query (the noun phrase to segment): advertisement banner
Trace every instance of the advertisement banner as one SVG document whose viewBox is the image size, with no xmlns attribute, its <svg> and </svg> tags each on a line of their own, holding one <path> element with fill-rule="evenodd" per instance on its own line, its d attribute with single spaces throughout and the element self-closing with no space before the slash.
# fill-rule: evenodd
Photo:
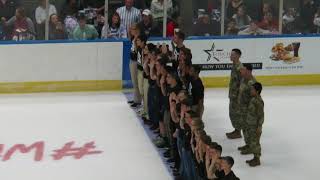
<svg viewBox="0 0 320 180">
<path fill-rule="evenodd" d="M 244 63 L 249 63 L 253 65 L 254 70 L 254 74 L 262 76 L 275 75 L 290 75 L 313 74 L 320 74 L 320 70 L 319 68 L 320 62 L 316 60 L 316 53 L 315 51 L 316 47 L 320 42 L 320 37 L 294 37 L 272 38 L 251 38 L 229 39 L 194 39 L 185 41 L 185 46 L 191 49 L 193 56 L 192 63 L 201 65 L 203 71 L 201 73 L 202 77 L 221 76 L 229 76 L 230 70 L 232 65 L 230 59 L 230 54 L 233 48 L 237 48 L 242 51 L 241 62 Z M 170 43 L 170 41 L 165 41 L 165 43 Z"/>
</svg>

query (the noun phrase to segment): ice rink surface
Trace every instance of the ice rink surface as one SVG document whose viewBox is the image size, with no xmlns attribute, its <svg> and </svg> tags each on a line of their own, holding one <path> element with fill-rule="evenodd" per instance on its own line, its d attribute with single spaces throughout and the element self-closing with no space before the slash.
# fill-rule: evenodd
<svg viewBox="0 0 320 180">
<path fill-rule="evenodd" d="M 89 93 L 55 94 L 15 95 L 0 95 L 0 111 L 1 117 L 0 144 L 4 144 L 4 149 L 0 149 L 0 179 L 7 180 L 20 180 L 25 179 L 32 180 L 124 180 L 128 179 L 141 180 L 170 180 L 171 176 L 162 162 L 161 158 L 143 129 L 135 114 L 129 107 L 123 94 L 119 93 Z M 96 154 L 88 154 L 78 159 L 73 156 L 66 156 L 56 161 L 52 156 L 57 154 L 52 150 L 61 149 L 65 143 L 75 141 L 74 148 L 81 147 L 86 143 L 94 141 L 95 148 L 91 151 L 103 151 L 102 153 Z M 13 154 L 9 160 L 2 161 L 9 148 L 16 144 L 24 144 L 27 146 L 42 140 L 45 144 L 43 158 L 39 161 L 34 161 L 34 150 L 24 154 L 17 152 Z M 76 151 L 72 151 L 72 153 L 79 153 Z"/>
<path fill-rule="evenodd" d="M 265 104 L 265 122 L 263 126 L 263 131 L 261 139 L 262 153 L 261 161 L 262 166 L 254 168 L 250 168 L 245 162 L 245 160 L 252 159 L 253 155 L 242 156 L 236 148 L 244 144 L 243 139 L 239 140 L 228 140 L 224 133 L 232 130 L 231 122 L 228 119 L 228 108 L 227 93 L 226 89 L 206 90 L 205 109 L 204 119 L 207 131 L 216 141 L 221 143 L 223 147 L 223 155 L 232 155 L 235 159 L 234 171 L 236 172 L 237 176 L 244 180 L 279 180 L 288 179 L 292 180 L 307 179 L 319 179 L 318 175 L 319 163 L 320 159 L 319 152 L 320 142 L 319 144 L 320 133 L 319 128 L 320 124 L 319 120 L 320 94 L 320 87 L 268 87 L 263 90 L 262 94 Z"/>
<path fill-rule="evenodd" d="M 27 95 L 0 95 L 1 130 L 0 135 L 0 179 L 11 180 L 29 179 L 40 180 L 103 180 L 110 179 L 164 180 L 172 179 L 162 161 L 132 109 L 127 105 L 125 96 L 121 93 L 102 93 L 95 93 L 37 94 Z M 228 89 L 206 89 L 205 94 L 205 107 L 204 120 L 207 132 L 218 142 L 223 146 L 223 155 L 232 155 L 235 159 L 234 171 L 242 180 L 275 180 L 288 179 L 292 180 L 309 179 L 318 179 L 319 156 L 320 136 L 318 115 L 320 104 L 320 87 L 268 87 L 263 90 L 262 95 L 265 102 L 265 122 L 261 139 L 262 147 L 262 166 L 255 168 L 251 168 L 244 162 L 253 156 L 241 156 L 236 147 L 243 145 L 243 140 L 228 140 L 224 134 L 232 130 L 231 124 L 228 117 Z M 78 151 L 72 151 L 70 156 L 67 152 L 59 160 L 52 157 L 57 154 L 56 150 L 61 149 L 66 143 L 74 141 L 73 148 L 78 148 L 89 142 L 94 142 L 95 147 L 88 150 L 103 152 L 94 154 L 86 154 L 79 158 L 75 157 Z M 28 146 L 36 142 L 44 142 L 43 155 L 38 161 L 34 160 L 36 148 L 26 153 L 16 151 L 9 157 L 8 150 L 19 143 Z"/>
</svg>

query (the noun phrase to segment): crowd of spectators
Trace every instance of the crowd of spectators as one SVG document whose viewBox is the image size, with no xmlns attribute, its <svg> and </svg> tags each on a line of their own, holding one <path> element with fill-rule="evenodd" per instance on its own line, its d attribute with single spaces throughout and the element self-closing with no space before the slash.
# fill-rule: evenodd
<svg viewBox="0 0 320 180">
<path fill-rule="evenodd" d="M 129 30 L 132 24 L 137 24 L 149 36 L 161 37 L 163 33 L 163 18 L 164 0 L 153 0 L 149 3 L 149 7 L 144 9 L 139 9 L 134 6 L 138 4 L 133 0 L 124 0 L 124 6 L 111 10 L 110 18 L 104 18 L 104 1 L 99 0 L 95 1 L 85 1 L 81 4 L 76 0 L 67 0 L 59 12 L 53 4 L 49 4 L 49 40 L 67 39 L 84 40 L 103 38 L 124 38 L 128 37 Z M 24 8 L 14 0 L 0 0 L 0 16 L 1 20 L 0 27 L 0 40 L 32 40 L 36 39 L 41 40 L 45 39 L 45 25 L 47 18 L 45 0 L 39 0 L 39 5 L 33 12 L 32 17 L 27 17 Z M 173 2 L 170 0 L 168 2 L 168 36 L 173 35 L 173 30 L 179 26 L 179 18 L 178 14 L 174 9 Z M 146 7 L 146 5 L 140 5 L 140 7 Z"/>
<path fill-rule="evenodd" d="M 161 37 L 163 33 L 164 0 L 151 0 L 145 1 L 123 0 L 124 7 L 119 6 L 109 10 L 109 17 L 104 17 L 104 0 L 94 0 L 88 1 L 80 0 L 66 0 L 65 4 L 61 7 L 57 8 L 54 4 L 49 4 L 49 40 L 64 39 L 81 39 L 83 40 L 101 38 L 123 38 L 128 37 L 130 26 L 135 23 L 149 36 Z M 276 4 L 269 3 L 265 1 L 259 7 L 254 10 L 246 0 L 227 0 L 225 15 L 225 25 L 224 30 L 226 35 L 252 35 L 279 34 L 279 11 Z M 32 15 L 23 7 L 19 0 L 0 0 L 0 40 L 15 40 L 34 39 L 41 40 L 45 39 L 45 23 L 47 19 L 45 0 L 39 0 L 36 8 L 32 10 Z M 220 35 L 221 13 L 221 1 L 217 0 L 209 0 L 197 3 L 203 5 L 194 7 L 192 14 L 193 19 L 183 19 L 180 12 L 178 0 L 167 0 L 167 12 L 168 16 L 167 27 L 167 36 L 172 37 L 176 28 L 187 30 L 189 36 L 209 36 Z M 300 4 L 299 8 L 285 6 L 284 12 L 282 15 L 282 34 L 295 34 L 320 33 L 320 15 L 319 0 L 300 0 Z M 186 21 L 192 21 L 193 25 L 184 27 Z"/>
<path fill-rule="evenodd" d="M 276 4 L 267 3 L 263 3 L 261 10 L 261 16 L 257 16 L 253 17 L 246 9 L 247 5 L 243 0 L 231 0 L 227 6 L 226 21 L 227 19 L 226 34 L 229 35 L 254 35 L 275 34 L 279 34 L 279 10 L 275 10 Z M 319 15 L 319 8 L 320 2 L 311 0 L 301 0 L 299 8 L 287 7 L 284 9 L 284 13 L 281 15 L 283 24 L 282 31 L 283 34 L 300 34 L 319 33 L 320 26 Z"/>
<path fill-rule="evenodd" d="M 181 30 L 175 30 L 174 35 L 170 44 L 155 44 L 148 42 L 148 35 L 145 34 L 141 25 L 137 24 L 133 24 L 130 29 L 129 36 L 132 42 L 130 69 L 134 92 L 132 100 L 128 102 L 131 106 L 136 109 L 144 124 L 150 128 L 158 137 L 152 141 L 158 148 L 166 150 L 163 155 L 171 166 L 172 172 L 176 179 L 189 180 L 201 179 L 236 180 L 238 179 L 231 169 L 234 163 L 233 157 L 228 156 L 222 156 L 222 146 L 204 131 L 205 125 L 202 119 L 204 108 L 204 87 L 200 75 L 201 67 L 192 63 L 192 51 L 183 44 L 186 36 Z"/>
</svg>

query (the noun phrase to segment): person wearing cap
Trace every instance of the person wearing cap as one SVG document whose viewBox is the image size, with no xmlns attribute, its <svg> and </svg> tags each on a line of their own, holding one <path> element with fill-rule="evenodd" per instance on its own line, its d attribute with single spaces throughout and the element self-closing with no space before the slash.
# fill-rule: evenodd
<svg viewBox="0 0 320 180">
<path fill-rule="evenodd" d="M 232 125 L 234 129 L 234 131 L 225 134 L 230 139 L 234 139 L 241 138 L 241 125 L 239 117 L 239 105 L 238 101 L 239 91 L 241 79 L 240 70 L 243 66 L 244 65 L 240 62 L 240 58 L 242 54 L 242 53 L 240 49 L 233 49 L 231 52 L 230 59 L 232 62 L 231 75 L 229 85 L 229 96 L 228 94 L 229 100 L 229 117 Z"/>
<path fill-rule="evenodd" d="M 205 13 L 198 16 L 198 20 L 193 25 L 193 35 L 196 36 L 213 36 L 215 34 L 214 31 L 214 27 L 212 23 L 211 22 L 209 14 Z"/>
<path fill-rule="evenodd" d="M 264 103 L 261 97 L 262 86 L 261 83 L 257 82 L 251 87 L 251 95 L 252 97 L 249 104 L 248 109 L 248 114 L 246 119 L 246 123 L 248 126 L 248 142 L 249 142 L 247 151 L 243 151 L 243 154 L 247 154 L 252 153 L 254 154 L 254 158 L 251 160 L 245 161 L 250 165 L 248 166 L 254 167 L 260 165 L 261 148 L 260 143 L 260 139 L 262 131 L 262 126 L 264 122 Z"/>
<path fill-rule="evenodd" d="M 151 11 L 149 9 L 145 9 L 142 13 L 142 20 L 138 25 L 140 28 L 142 33 L 145 33 L 148 37 L 152 37 L 161 36 L 161 31 L 158 25 L 153 21 L 153 16 L 152 18 Z"/>
<path fill-rule="evenodd" d="M 127 32 L 129 32 L 129 28 L 130 28 L 132 24 L 137 23 L 139 23 L 141 19 L 141 15 L 140 10 L 136 9 L 138 8 L 133 7 L 134 3 L 134 0 L 125 0 L 125 6 L 119 8 L 115 11 L 120 15 L 121 20 L 121 24 L 125 27 L 126 27 Z"/>
<path fill-rule="evenodd" d="M 221 160 L 221 161 L 220 165 L 223 172 L 224 173 L 219 173 L 219 175 L 217 179 L 218 180 L 240 180 L 234 173 L 232 170 L 232 168 L 234 164 L 234 159 L 232 157 L 228 156 L 220 158 Z"/>
<path fill-rule="evenodd" d="M 245 145 L 237 149 L 241 151 L 241 154 L 247 154 L 247 153 L 249 149 L 249 142 L 248 127 L 248 123 L 247 125 L 246 120 L 248 113 L 248 108 L 251 98 L 251 88 L 254 83 L 256 83 L 256 80 L 252 73 L 253 68 L 251 64 L 244 64 L 242 68 L 240 69 L 240 73 L 242 78 L 240 86 L 239 93 L 238 102 L 240 106 L 239 110 L 239 116 L 242 132 L 243 130 Z"/>
</svg>

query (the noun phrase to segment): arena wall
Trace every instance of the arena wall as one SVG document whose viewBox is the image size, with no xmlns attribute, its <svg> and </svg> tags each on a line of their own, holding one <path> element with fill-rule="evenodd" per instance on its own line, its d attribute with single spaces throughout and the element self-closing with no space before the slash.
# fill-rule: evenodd
<svg viewBox="0 0 320 180">
<path fill-rule="evenodd" d="M 320 46 L 320 36 L 302 36 L 292 35 L 290 36 L 263 36 L 259 37 L 255 36 L 214 37 L 204 38 L 189 38 L 185 43 L 186 46 L 192 50 L 193 58 L 193 63 L 201 65 L 203 70 L 201 73 L 204 83 L 206 87 L 227 87 L 228 85 L 231 65 L 230 57 L 230 53 L 233 48 L 237 48 L 241 49 L 242 53 L 241 61 L 244 63 L 251 63 L 255 69 L 253 73 L 264 85 L 273 86 L 317 85 L 320 84 L 320 61 L 316 51 Z M 157 40 L 153 40 L 156 44 L 165 42 L 170 43 L 169 39 L 165 41 Z"/>
<path fill-rule="evenodd" d="M 0 93 L 21 93 L 44 92 L 90 91 L 119 90 L 132 87 L 129 68 L 129 53 L 131 46 L 129 40 L 117 40 L 113 41 L 105 40 L 99 40 L 97 41 L 37 41 L 15 42 L 0 42 L 0 53 L 1 57 L 0 74 Z M 241 60 L 244 63 L 252 63 L 255 69 L 254 73 L 259 81 L 265 85 L 276 86 L 320 85 L 320 60 L 317 54 L 317 50 L 320 46 L 320 36 L 301 36 L 294 35 L 290 36 L 265 36 L 261 37 L 253 36 L 218 37 L 196 38 L 192 37 L 185 41 L 185 45 L 191 49 L 193 54 L 193 63 L 201 65 L 203 69 L 201 76 L 206 87 L 228 87 L 231 64 L 229 56 L 232 49 L 237 48 L 241 49 L 243 53 Z M 157 44 L 165 42 L 170 44 L 170 40 L 166 39 L 153 39 L 152 42 Z"/>
<path fill-rule="evenodd" d="M 122 89 L 122 71 L 123 41 L 105 42 L 100 42 L 96 41 L 94 42 L 26 42 L 18 44 L 6 43 L 0 45 L 0 54 L 1 58 L 0 73 L 0 93 L 18 93 L 41 92 L 55 92 L 78 91 L 118 90 Z"/>
</svg>

